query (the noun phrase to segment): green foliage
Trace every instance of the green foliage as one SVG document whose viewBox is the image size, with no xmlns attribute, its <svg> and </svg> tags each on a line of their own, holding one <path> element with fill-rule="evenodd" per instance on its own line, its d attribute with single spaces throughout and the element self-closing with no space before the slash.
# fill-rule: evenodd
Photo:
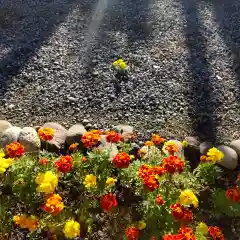
<svg viewBox="0 0 240 240">
<path fill-rule="evenodd" d="M 200 163 L 197 168 L 194 170 L 194 174 L 198 179 L 201 184 L 208 185 L 213 185 L 215 183 L 216 175 L 216 169 L 214 164 L 212 163 Z"/>
<path fill-rule="evenodd" d="M 216 213 L 226 215 L 230 217 L 240 217 L 240 204 L 235 202 L 233 202 L 227 199 L 225 194 L 225 190 L 220 189 L 216 189 L 213 195 L 213 199 L 215 211 Z"/>
</svg>

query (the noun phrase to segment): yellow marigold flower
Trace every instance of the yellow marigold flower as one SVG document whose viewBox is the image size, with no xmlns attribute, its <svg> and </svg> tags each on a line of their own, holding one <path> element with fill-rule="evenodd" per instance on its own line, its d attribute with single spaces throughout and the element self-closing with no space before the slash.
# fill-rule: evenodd
<svg viewBox="0 0 240 240">
<path fill-rule="evenodd" d="M 39 192 L 50 193 L 54 192 L 56 187 L 58 183 L 58 179 L 56 175 L 51 171 L 47 171 L 44 173 L 39 173 L 36 178 L 35 181 L 39 186 L 37 187 L 37 191 Z"/>
<path fill-rule="evenodd" d="M 193 190 L 187 189 L 183 191 L 182 191 L 180 195 L 180 204 L 183 205 L 189 205 L 193 204 L 194 207 L 197 208 L 199 203 L 198 200 L 198 199 L 194 193 L 191 191 Z"/>
<path fill-rule="evenodd" d="M 5 159 L 7 158 L 0 157 L 0 174 L 3 174 L 6 170 L 8 168 L 12 165 L 13 161 L 13 159 L 9 158 Z"/>
<path fill-rule="evenodd" d="M 208 227 L 204 222 L 200 222 L 197 226 L 196 228 L 196 232 L 198 233 L 202 233 L 200 234 L 204 235 L 208 234 Z"/>
<path fill-rule="evenodd" d="M 168 140 L 170 141 L 165 142 L 162 150 L 163 150 L 164 153 L 169 153 L 170 155 L 174 155 L 174 153 L 179 152 L 179 149 L 175 142 L 172 140 Z"/>
<path fill-rule="evenodd" d="M 154 146 L 154 143 L 151 141 L 146 141 L 144 144 L 144 146 Z"/>
<path fill-rule="evenodd" d="M 108 179 L 107 177 L 106 184 L 106 185 L 110 186 L 114 186 L 117 180 L 117 179 L 110 177 Z"/>
<path fill-rule="evenodd" d="M 0 153 L 0 158 L 6 157 L 5 156 L 5 154 L 3 150 L 1 148 Z"/>
<path fill-rule="evenodd" d="M 63 233 L 64 231 L 65 237 L 66 237 L 71 239 L 76 237 L 80 235 L 80 224 L 78 222 L 71 220 L 70 220 L 66 222 L 64 228 Z"/>
<path fill-rule="evenodd" d="M 96 186 L 96 176 L 93 175 L 93 174 L 90 174 L 86 175 L 84 182 L 84 184 L 87 189 L 95 188 Z"/>
<path fill-rule="evenodd" d="M 221 161 L 224 156 L 224 155 L 221 151 L 214 147 L 210 149 L 209 149 L 207 153 L 207 160 L 209 160 L 215 163 Z"/>
<path fill-rule="evenodd" d="M 139 221 L 137 225 L 137 227 L 140 231 L 141 230 L 145 229 L 146 225 L 147 224 L 143 221 Z"/>
</svg>

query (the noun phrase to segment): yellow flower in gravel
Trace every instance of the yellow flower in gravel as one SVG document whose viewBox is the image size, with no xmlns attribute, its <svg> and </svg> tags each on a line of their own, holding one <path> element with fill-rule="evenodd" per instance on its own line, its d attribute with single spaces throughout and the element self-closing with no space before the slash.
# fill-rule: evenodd
<svg viewBox="0 0 240 240">
<path fill-rule="evenodd" d="M 204 222 L 200 222 L 197 226 L 196 228 L 196 232 L 201 234 L 204 235 L 208 234 L 208 227 Z"/>
<path fill-rule="evenodd" d="M 113 67 L 118 68 L 122 70 L 126 70 L 127 66 L 127 65 L 124 61 L 123 59 L 119 59 L 117 60 L 112 63 Z"/>
<path fill-rule="evenodd" d="M 92 175 L 94 174 L 90 174 L 86 176 L 84 182 L 85 187 L 88 189 L 95 188 L 96 186 L 96 176 Z"/>
<path fill-rule="evenodd" d="M 78 222 L 71 220 L 70 220 L 66 222 L 64 228 L 63 233 L 64 231 L 65 237 L 72 239 L 75 238 L 80 235 L 80 224 Z"/>
<path fill-rule="evenodd" d="M 110 186 L 114 186 L 117 180 L 117 179 L 110 177 L 108 179 L 107 177 L 106 184 L 106 185 Z"/>
<path fill-rule="evenodd" d="M 39 173 L 36 178 L 35 181 L 39 186 L 37 187 L 37 191 L 39 192 L 50 193 L 54 192 L 56 187 L 58 183 L 58 177 L 51 171 L 47 171 L 44 173 Z"/>
<path fill-rule="evenodd" d="M 5 159 L 7 158 L 0 157 L 0 174 L 3 174 L 6 170 L 6 169 L 12 165 L 13 161 L 13 159 L 9 158 Z"/>
<path fill-rule="evenodd" d="M 207 160 L 209 160 L 215 163 L 221 161 L 224 156 L 224 155 L 221 151 L 214 147 L 210 149 L 209 149 L 207 153 Z"/>
<path fill-rule="evenodd" d="M 137 225 L 137 227 L 139 230 L 143 230 L 146 226 L 146 223 L 143 221 L 139 221 Z"/>
<path fill-rule="evenodd" d="M 182 191 L 180 195 L 180 204 L 183 205 L 189 205 L 193 204 L 194 207 L 197 208 L 199 203 L 198 200 L 198 199 L 194 193 L 191 191 L 193 190 L 187 189 L 183 191 Z"/>
</svg>

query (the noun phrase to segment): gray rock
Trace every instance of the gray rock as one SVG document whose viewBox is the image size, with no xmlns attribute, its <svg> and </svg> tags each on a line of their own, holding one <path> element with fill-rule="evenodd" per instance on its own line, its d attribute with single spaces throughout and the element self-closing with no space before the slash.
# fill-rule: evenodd
<svg viewBox="0 0 240 240">
<path fill-rule="evenodd" d="M 7 129 L 12 127 L 12 126 L 8 121 L 4 120 L 0 120 L 0 139 L 1 137 L 1 136 L 6 129 L 7 131 Z"/>
<path fill-rule="evenodd" d="M 71 145 L 73 143 L 80 143 L 81 137 L 85 132 L 86 134 L 86 130 L 84 126 L 80 124 L 75 124 L 77 125 L 73 125 L 67 132 L 67 134 L 66 141 L 68 145 Z"/>
<path fill-rule="evenodd" d="M 238 164 L 238 156 L 235 150 L 227 146 L 221 145 L 217 147 L 219 150 L 223 152 L 224 156 L 224 157 L 218 164 L 228 169 L 230 169 L 232 170 L 236 168 Z"/>
<path fill-rule="evenodd" d="M 98 147 L 98 149 L 103 150 L 108 150 L 109 152 L 109 157 L 111 161 L 113 157 L 114 158 L 118 153 L 118 150 L 116 144 L 112 143 L 108 143 L 106 140 L 106 135 L 101 135 L 101 141 L 100 139 L 101 144 Z"/>
<path fill-rule="evenodd" d="M 27 127 L 23 128 L 19 135 L 18 142 L 24 145 L 25 152 L 37 152 L 39 151 L 41 146 L 41 142 L 35 129 L 31 127 Z"/>
<path fill-rule="evenodd" d="M 203 155 L 206 155 L 209 149 L 213 147 L 212 143 L 210 142 L 203 142 L 199 145 L 200 149 L 200 153 Z"/>
<path fill-rule="evenodd" d="M 121 134 L 125 141 L 129 140 L 130 139 L 134 136 L 134 132 L 133 127 L 128 125 L 121 124 L 113 127 L 115 131 Z"/>
<path fill-rule="evenodd" d="M 190 146 L 194 146 L 195 148 L 199 148 L 200 143 L 199 142 L 197 138 L 198 137 L 194 137 L 190 136 L 188 137 L 187 138 L 186 136 L 185 141 L 187 141 Z"/>
<path fill-rule="evenodd" d="M 61 125 L 57 123 L 53 122 L 48 122 L 43 125 L 42 128 L 50 128 L 54 129 L 54 136 L 52 140 L 48 141 L 51 147 L 52 146 L 54 151 L 56 151 L 62 149 L 64 146 L 67 135 L 67 130 Z"/>
<path fill-rule="evenodd" d="M 21 131 L 21 128 L 17 127 L 11 127 L 4 131 L 1 137 L 0 143 L 1 141 L 1 147 L 3 147 L 3 149 L 6 145 L 11 143 L 14 142 L 18 141 L 19 135 Z"/>
<path fill-rule="evenodd" d="M 230 147 L 236 151 L 238 155 L 239 159 L 240 157 L 240 140 L 234 140 L 230 143 Z"/>
</svg>

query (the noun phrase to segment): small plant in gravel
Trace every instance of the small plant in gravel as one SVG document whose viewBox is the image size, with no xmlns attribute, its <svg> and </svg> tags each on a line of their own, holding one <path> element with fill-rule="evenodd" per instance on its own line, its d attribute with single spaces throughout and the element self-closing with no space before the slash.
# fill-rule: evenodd
<svg viewBox="0 0 240 240">
<path fill-rule="evenodd" d="M 133 151 L 135 145 L 131 140 L 126 142 L 119 132 L 92 130 L 87 132 L 79 139 L 85 147 L 81 152 L 78 148 L 78 144 L 71 145 L 64 155 L 57 155 L 44 152 L 38 156 L 24 154 L 24 148 L 18 143 L 9 144 L 0 154 L 0 183 L 1 189 L 0 228 L 1 234 L 9 239 L 16 230 L 22 231 L 28 239 L 42 239 L 45 234 L 49 240 L 56 235 L 58 239 L 84 237 L 94 238 L 99 229 L 106 229 L 107 235 L 110 239 L 125 239 L 129 240 L 146 239 L 180 240 L 187 239 L 213 239 L 220 240 L 224 239 L 222 231 L 216 226 L 208 226 L 202 221 L 199 213 L 201 209 L 201 191 L 207 186 L 213 186 L 215 177 L 215 164 L 223 158 L 222 152 L 215 148 L 210 149 L 206 156 L 201 157 L 201 161 L 198 167 L 193 171 L 185 160 L 182 152 L 173 141 L 167 141 L 158 135 L 153 135 L 151 141 L 145 142 L 144 150 Z M 224 195 L 227 203 L 239 204 L 239 179 L 234 187 L 229 189 Z M 44 142 L 52 139 L 54 132 L 48 129 L 44 129 L 38 132 Z M 100 147 L 103 134 L 110 147 L 110 150 Z M 217 205 L 226 204 L 217 202 L 219 191 L 215 190 L 212 199 Z M 116 143 L 119 152 L 112 157 L 111 148 Z M 105 222 L 98 220 L 100 215 L 106 218 Z"/>
</svg>

